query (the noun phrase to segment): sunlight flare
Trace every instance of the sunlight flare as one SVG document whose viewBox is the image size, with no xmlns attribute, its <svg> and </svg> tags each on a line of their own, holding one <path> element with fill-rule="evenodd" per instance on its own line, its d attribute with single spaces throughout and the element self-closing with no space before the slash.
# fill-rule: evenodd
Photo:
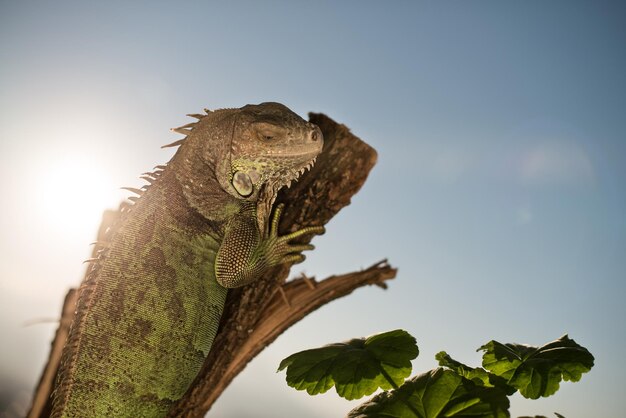
<svg viewBox="0 0 626 418">
<path fill-rule="evenodd" d="M 110 177 L 104 169 L 95 162 L 82 156 L 72 156 L 59 161 L 53 162 L 42 171 L 46 174 L 39 177 L 38 185 L 39 191 L 38 195 L 39 205 L 43 219 L 48 226 L 54 230 L 72 234 L 87 232 L 94 236 L 104 210 L 112 207 L 116 207 L 121 195 L 120 191 L 113 185 Z"/>
</svg>

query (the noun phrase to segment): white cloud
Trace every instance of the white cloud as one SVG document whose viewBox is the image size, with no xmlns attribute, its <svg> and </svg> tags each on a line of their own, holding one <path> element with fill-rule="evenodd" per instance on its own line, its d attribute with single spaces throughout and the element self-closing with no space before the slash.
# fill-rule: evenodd
<svg viewBox="0 0 626 418">
<path fill-rule="evenodd" d="M 559 185 L 563 184 L 574 185 L 587 185 L 594 181 L 594 169 L 588 156 L 582 148 L 575 143 L 562 142 L 546 142 L 538 145 L 529 150 L 521 159 L 520 170 L 521 181 L 525 184 L 532 185 L 554 184 Z"/>
</svg>

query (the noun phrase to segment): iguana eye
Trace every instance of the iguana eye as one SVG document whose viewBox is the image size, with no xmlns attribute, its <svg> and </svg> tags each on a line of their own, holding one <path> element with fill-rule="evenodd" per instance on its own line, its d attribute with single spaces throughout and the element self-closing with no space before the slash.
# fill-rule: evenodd
<svg viewBox="0 0 626 418">
<path fill-rule="evenodd" d="M 263 142 L 269 142 L 278 140 L 282 138 L 285 134 L 285 130 L 277 126 L 265 123 L 259 123 L 256 127 L 256 134 L 259 140 Z"/>
</svg>

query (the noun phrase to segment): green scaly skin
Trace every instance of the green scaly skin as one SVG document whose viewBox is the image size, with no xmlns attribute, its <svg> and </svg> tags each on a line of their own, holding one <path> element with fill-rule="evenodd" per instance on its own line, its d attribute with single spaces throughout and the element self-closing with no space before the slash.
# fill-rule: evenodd
<svg viewBox="0 0 626 418">
<path fill-rule="evenodd" d="M 154 181 L 126 214 L 80 288 L 77 310 L 63 355 L 54 396 L 53 417 L 113 416 L 154 417 L 166 415 L 171 405 L 184 395 L 199 371 L 216 335 L 228 289 L 252 283 L 268 268 L 281 263 L 303 261 L 302 251 L 312 249 L 312 245 L 293 245 L 288 242 L 304 234 L 323 233 L 323 227 L 308 227 L 284 236 L 278 236 L 277 228 L 282 206 L 278 206 L 270 217 L 277 190 L 297 179 L 321 151 L 323 142 L 319 128 L 303 120 L 281 104 L 264 103 L 239 109 L 226 109 L 195 116 L 198 122 L 176 130 L 187 135 L 177 152 L 165 169 L 151 174 Z"/>
</svg>

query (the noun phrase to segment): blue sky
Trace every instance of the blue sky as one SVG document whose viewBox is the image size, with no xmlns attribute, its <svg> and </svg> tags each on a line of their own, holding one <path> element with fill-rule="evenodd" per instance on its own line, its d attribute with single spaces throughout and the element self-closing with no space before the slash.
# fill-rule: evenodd
<svg viewBox="0 0 626 418">
<path fill-rule="evenodd" d="M 0 244 L 0 328 L 4 341 L 0 348 L 0 380 L 30 390 L 39 376 L 55 327 L 51 322 L 24 327 L 26 321 L 57 317 L 66 289 L 79 283 L 103 208 L 115 207 L 124 194 L 117 188 L 142 184 L 137 176 L 170 158 L 171 151 L 158 148 L 178 138 L 168 129 L 188 122 L 185 113 L 269 101 L 282 102 L 304 117 L 308 111 L 325 112 L 379 150 L 379 161 L 364 188 L 330 224 L 305 264 L 293 268 L 320 277 L 368 266 L 386 256 L 400 272 L 387 291 L 365 288 L 314 313 L 284 334 L 241 373 L 210 412 L 208 417 L 342 416 L 354 406 L 332 394 L 313 398 L 286 387 L 283 375 L 274 373 L 280 360 L 294 351 L 396 328 L 404 328 L 415 336 L 422 351 L 413 368 L 422 372 L 435 366 L 434 353 L 443 349 L 462 361 L 477 364 L 481 358 L 473 350 L 491 339 L 540 345 L 566 333 L 593 352 L 597 366 L 577 384 L 565 383 L 555 396 L 536 402 L 514 397 L 511 416 L 560 413 L 568 417 L 619 417 L 626 408 L 623 389 L 625 331 L 626 211 L 626 8 L 618 1 L 434 2 L 160 2 L 2 2 L 0 6 L 0 190 L 3 197 Z"/>
</svg>

